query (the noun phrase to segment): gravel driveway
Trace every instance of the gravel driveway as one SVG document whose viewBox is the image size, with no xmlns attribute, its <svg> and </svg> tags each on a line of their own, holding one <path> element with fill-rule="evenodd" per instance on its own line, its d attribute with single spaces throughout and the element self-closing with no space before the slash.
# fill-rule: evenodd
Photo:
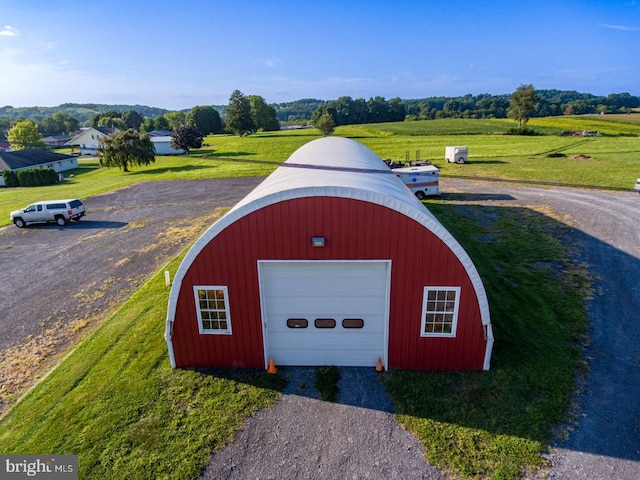
<svg viewBox="0 0 640 480">
<path fill-rule="evenodd" d="M 640 200 L 638 193 L 537 187 L 496 182 L 472 182 L 463 180 L 445 179 L 442 186 L 443 191 L 473 193 L 473 203 L 481 203 L 528 206 L 533 205 L 549 206 L 573 227 L 574 238 L 583 261 L 590 266 L 589 270 L 595 280 L 595 294 L 588 307 L 591 324 L 591 342 L 586 351 L 589 367 L 585 386 L 575 400 L 580 405 L 577 424 L 572 427 L 566 439 L 559 439 L 554 443 L 550 456 L 553 467 L 538 477 L 549 479 L 630 480 L 640 479 Z M 509 200 L 483 200 L 484 195 L 488 198 L 501 198 L 496 194 L 507 194 L 513 198 Z"/>
<path fill-rule="evenodd" d="M 509 183 L 472 181 L 446 178 L 441 183 L 443 200 L 453 203 L 499 206 L 547 206 L 573 226 L 573 237 L 582 258 L 596 279 L 594 299 L 589 303 L 593 340 L 586 352 L 591 364 L 585 387 L 576 400 L 579 405 L 579 419 L 566 439 L 557 442 L 549 453 L 552 467 L 534 476 L 547 479 L 636 480 L 640 478 L 640 399 L 637 386 L 640 375 L 640 289 L 640 199 L 637 194 L 555 188 L 545 188 Z M 449 477 L 423 461 L 422 447 L 393 420 L 389 400 L 371 370 L 342 368 L 341 395 L 336 405 L 318 401 L 313 391 L 301 391 L 300 385 L 313 385 L 313 369 L 287 369 L 292 379 L 288 389 L 272 410 L 262 411 L 248 421 L 233 443 L 214 454 L 202 478 L 207 479 L 266 479 L 289 478 L 328 479 L 440 479 Z"/>
<path fill-rule="evenodd" d="M 87 326 L 99 323 L 140 284 L 181 250 L 217 217 L 216 208 L 232 206 L 263 179 L 257 178 L 142 184 L 85 200 L 89 213 L 84 221 L 61 228 L 55 225 L 18 229 L 12 226 L 0 229 L 0 373 L 1 396 L 10 400 L 77 340 Z M 549 454 L 554 466 L 543 474 L 552 479 L 640 479 L 640 396 L 637 388 L 640 371 L 640 199 L 637 194 L 540 187 L 508 183 L 445 179 L 441 182 L 444 200 L 457 203 L 515 206 L 544 205 L 569 220 L 581 255 L 596 279 L 596 295 L 589 305 L 593 340 L 586 350 L 591 364 L 584 390 L 576 400 L 580 403 L 579 420 L 566 439 L 559 441 Z M 392 420 L 390 403 L 373 375 L 356 369 L 343 369 L 342 396 L 335 405 L 316 400 L 312 380 L 304 369 L 290 369 L 291 381 L 285 394 L 272 410 L 259 412 L 229 446 L 214 455 L 204 478 L 446 478 L 423 460 L 420 444 Z"/>
<path fill-rule="evenodd" d="M 157 270 L 181 251 L 221 214 L 218 208 L 233 206 L 264 178 L 238 178 L 184 182 L 148 182 L 83 200 L 89 214 L 82 220 L 60 227 L 55 224 L 33 224 L 23 230 L 11 225 L 0 229 L 0 366 L 0 412 L 56 362 L 84 333 L 102 322 Z"/>
</svg>

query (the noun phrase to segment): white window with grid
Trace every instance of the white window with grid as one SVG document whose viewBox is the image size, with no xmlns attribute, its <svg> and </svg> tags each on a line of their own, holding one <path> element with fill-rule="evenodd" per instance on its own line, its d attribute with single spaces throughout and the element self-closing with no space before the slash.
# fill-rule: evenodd
<svg viewBox="0 0 640 480">
<path fill-rule="evenodd" d="M 229 311 L 228 291 L 226 286 L 194 286 L 196 309 L 198 316 L 198 326 L 200 334 L 231 334 L 231 321 Z"/>
<path fill-rule="evenodd" d="M 421 336 L 426 337 L 455 337 L 456 333 L 459 305 L 460 287 L 430 287 L 424 287 L 421 329 Z"/>
</svg>

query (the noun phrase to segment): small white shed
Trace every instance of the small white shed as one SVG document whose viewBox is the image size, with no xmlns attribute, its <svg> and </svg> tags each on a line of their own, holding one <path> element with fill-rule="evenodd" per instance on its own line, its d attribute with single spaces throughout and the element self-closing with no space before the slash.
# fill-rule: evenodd
<svg viewBox="0 0 640 480">
<path fill-rule="evenodd" d="M 172 136 L 151 136 L 150 138 L 153 144 L 155 149 L 156 155 L 178 155 L 186 153 L 184 149 L 176 149 L 171 146 Z"/>
</svg>

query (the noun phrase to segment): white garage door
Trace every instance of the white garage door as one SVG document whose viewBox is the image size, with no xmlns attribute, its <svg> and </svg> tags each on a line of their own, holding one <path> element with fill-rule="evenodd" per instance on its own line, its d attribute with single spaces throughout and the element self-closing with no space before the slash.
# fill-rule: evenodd
<svg viewBox="0 0 640 480">
<path fill-rule="evenodd" d="M 334 262 L 316 261 L 268 262 L 259 263 L 264 334 L 267 359 L 271 357 L 277 365 L 304 366 L 330 365 L 345 366 L 374 366 L 380 356 L 386 366 L 386 349 L 390 261 L 356 261 Z"/>
</svg>

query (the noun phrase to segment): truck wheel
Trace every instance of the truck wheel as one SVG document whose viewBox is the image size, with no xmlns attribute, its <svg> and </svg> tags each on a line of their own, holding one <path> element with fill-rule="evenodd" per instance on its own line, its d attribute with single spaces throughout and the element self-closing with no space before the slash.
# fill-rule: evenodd
<svg viewBox="0 0 640 480">
<path fill-rule="evenodd" d="M 457 163 L 462 164 L 466 163 L 465 162 L 465 158 L 463 157 L 461 157 L 459 158 Z"/>
<path fill-rule="evenodd" d="M 425 193 L 423 191 L 419 191 L 415 193 L 416 197 L 420 200 L 424 199 L 425 197 Z"/>
<path fill-rule="evenodd" d="M 14 223 L 18 228 L 22 228 L 26 227 L 26 222 L 20 217 L 18 217 L 14 219 Z"/>
<path fill-rule="evenodd" d="M 59 226 L 63 226 L 66 225 L 67 222 L 64 216 L 57 216 L 56 219 L 56 221 Z"/>
</svg>

